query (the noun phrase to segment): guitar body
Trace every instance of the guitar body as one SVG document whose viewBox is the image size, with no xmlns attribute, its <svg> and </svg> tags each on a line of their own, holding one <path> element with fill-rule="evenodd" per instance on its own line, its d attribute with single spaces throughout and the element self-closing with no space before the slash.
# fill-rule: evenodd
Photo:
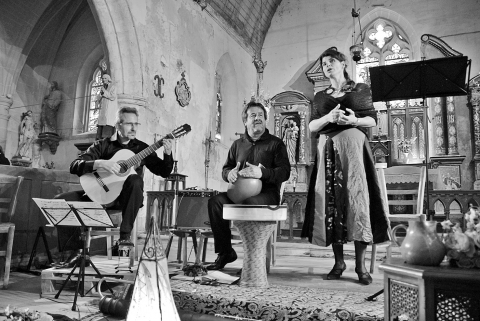
<svg viewBox="0 0 480 321">
<path fill-rule="evenodd" d="M 96 172 L 107 187 L 109 191 L 107 192 L 99 182 L 94 173 L 88 173 L 80 176 L 80 183 L 85 192 L 92 201 L 105 205 L 112 203 L 117 199 L 121 192 L 125 181 L 129 175 L 136 174 L 135 168 L 131 167 L 127 171 L 119 175 L 112 174 L 103 170 L 97 170 Z M 115 153 L 115 155 L 110 159 L 120 163 L 130 158 L 135 155 L 132 151 L 124 149 Z"/>
</svg>

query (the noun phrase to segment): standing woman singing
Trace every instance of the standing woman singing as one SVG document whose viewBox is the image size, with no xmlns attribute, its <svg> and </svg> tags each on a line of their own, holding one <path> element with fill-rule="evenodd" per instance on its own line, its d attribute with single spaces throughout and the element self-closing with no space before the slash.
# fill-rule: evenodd
<svg viewBox="0 0 480 321">
<path fill-rule="evenodd" d="M 326 277 L 330 280 L 339 279 L 346 268 L 343 252 L 343 244 L 354 240 L 355 252 L 355 269 L 360 283 L 367 285 L 371 283 L 372 279 L 365 266 L 365 257 L 367 245 L 373 243 L 381 243 L 388 240 L 388 221 L 385 210 L 386 202 L 382 197 L 367 134 L 367 128 L 375 126 L 377 120 L 371 97 L 370 88 L 365 84 L 353 82 L 346 71 L 346 57 L 333 46 L 321 54 L 320 60 L 324 74 L 329 78 L 331 86 L 315 95 L 311 120 L 309 124 L 310 131 L 317 133 L 318 143 L 316 160 L 310 181 L 306 209 L 305 221 L 302 232 L 302 237 L 308 237 L 311 243 L 321 246 L 332 246 L 336 263 Z"/>
</svg>

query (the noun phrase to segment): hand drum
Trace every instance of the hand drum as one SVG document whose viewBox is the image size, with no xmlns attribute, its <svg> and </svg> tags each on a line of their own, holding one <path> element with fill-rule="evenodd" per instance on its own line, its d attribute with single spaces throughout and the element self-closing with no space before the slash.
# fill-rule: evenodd
<svg viewBox="0 0 480 321">
<path fill-rule="evenodd" d="M 238 177 L 235 183 L 229 183 L 227 192 L 227 196 L 236 204 L 240 204 L 246 199 L 250 197 L 258 195 L 261 191 L 262 187 L 262 182 L 260 179 L 250 178 L 246 178 L 238 176 Z"/>
</svg>

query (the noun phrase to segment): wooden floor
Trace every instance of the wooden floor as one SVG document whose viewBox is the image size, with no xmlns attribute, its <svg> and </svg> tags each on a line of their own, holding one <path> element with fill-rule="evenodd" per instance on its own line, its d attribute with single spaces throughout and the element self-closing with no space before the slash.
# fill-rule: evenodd
<svg viewBox="0 0 480 321">
<path fill-rule="evenodd" d="M 360 285 L 354 269 L 354 254 L 353 245 L 345 245 L 345 256 L 347 268 L 340 280 L 325 280 L 326 275 L 334 264 L 333 254 L 330 248 L 321 248 L 305 243 L 288 243 L 278 242 L 276 265 L 272 267 L 268 279 L 271 284 L 359 292 L 365 293 L 365 297 L 377 292 L 383 288 L 383 274 L 378 270 L 378 266 L 385 254 L 385 250 L 381 248 L 377 254 L 376 269 L 372 275 L 373 283 L 368 286 Z M 18 272 L 12 272 L 8 290 L 0 289 L 0 320 L 5 319 L 1 315 L 6 307 L 8 306 L 65 315 L 71 318 L 80 319 L 88 319 L 87 316 L 99 315 L 98 303 L 101 296 L 95 293 L 89 293 L 84 297 L 78 297 L 77 311 L 71 311 L 75 292 L 74 282 L 68 284 L 57 299 L 53 298 L 63 281 L 59 280 L 55 281 L 55 289 L 49 293 L 42 293 L 42 277 Z M 117 258 L 108 261 L 105 257 L 95 256 L 91 258 L 102 273 L 114 274 L 115 267 L 118 263 Z M 242 245 L 234 245 L 238 255 L 237 261 L 227 265 L 223 271 L 228 274 L 235 275 L 242 266 L 243 250 Z M 207 261 L 214 261 L 216 257 L 210 244 L 207 253 Z M 174 244 L 169 256 L 169 263 L 176 258 L 176 248 Z M 136 273 L 124 272 L 125 278 L 134 279 Z M 172 272 L 178 269 L 178 265 L 171 263 L 168 269 Z M 189 261 L 194 261 L 194 255 L 189 245 Z M 44 275 L 53 275 L 44 271 Z M 371 254 L 369 252 L 366 257 L 370 258 Z M 126 262 L 127 258 L 120 258 Z M 371 263 L 368 259 L 367 266 Z"/>
</svg>

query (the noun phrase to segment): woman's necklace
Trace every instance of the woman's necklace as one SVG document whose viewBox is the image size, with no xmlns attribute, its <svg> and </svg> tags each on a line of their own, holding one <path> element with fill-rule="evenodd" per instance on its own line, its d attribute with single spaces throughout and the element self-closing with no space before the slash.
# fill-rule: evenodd
<svg viewBox="0 0 480 321">
<path fill-rule="evenodd" d="M 335 89 L 331 84 L 331 86 L 327 88 L 325 92 L 330 95 L 334 95 L 339 94 L 343 92 L 346 92 L 351 91 L 352 87 L 351 85 L 347 85 L 347 82 L 343 82 L 339 89 Z"/>
</svg>

